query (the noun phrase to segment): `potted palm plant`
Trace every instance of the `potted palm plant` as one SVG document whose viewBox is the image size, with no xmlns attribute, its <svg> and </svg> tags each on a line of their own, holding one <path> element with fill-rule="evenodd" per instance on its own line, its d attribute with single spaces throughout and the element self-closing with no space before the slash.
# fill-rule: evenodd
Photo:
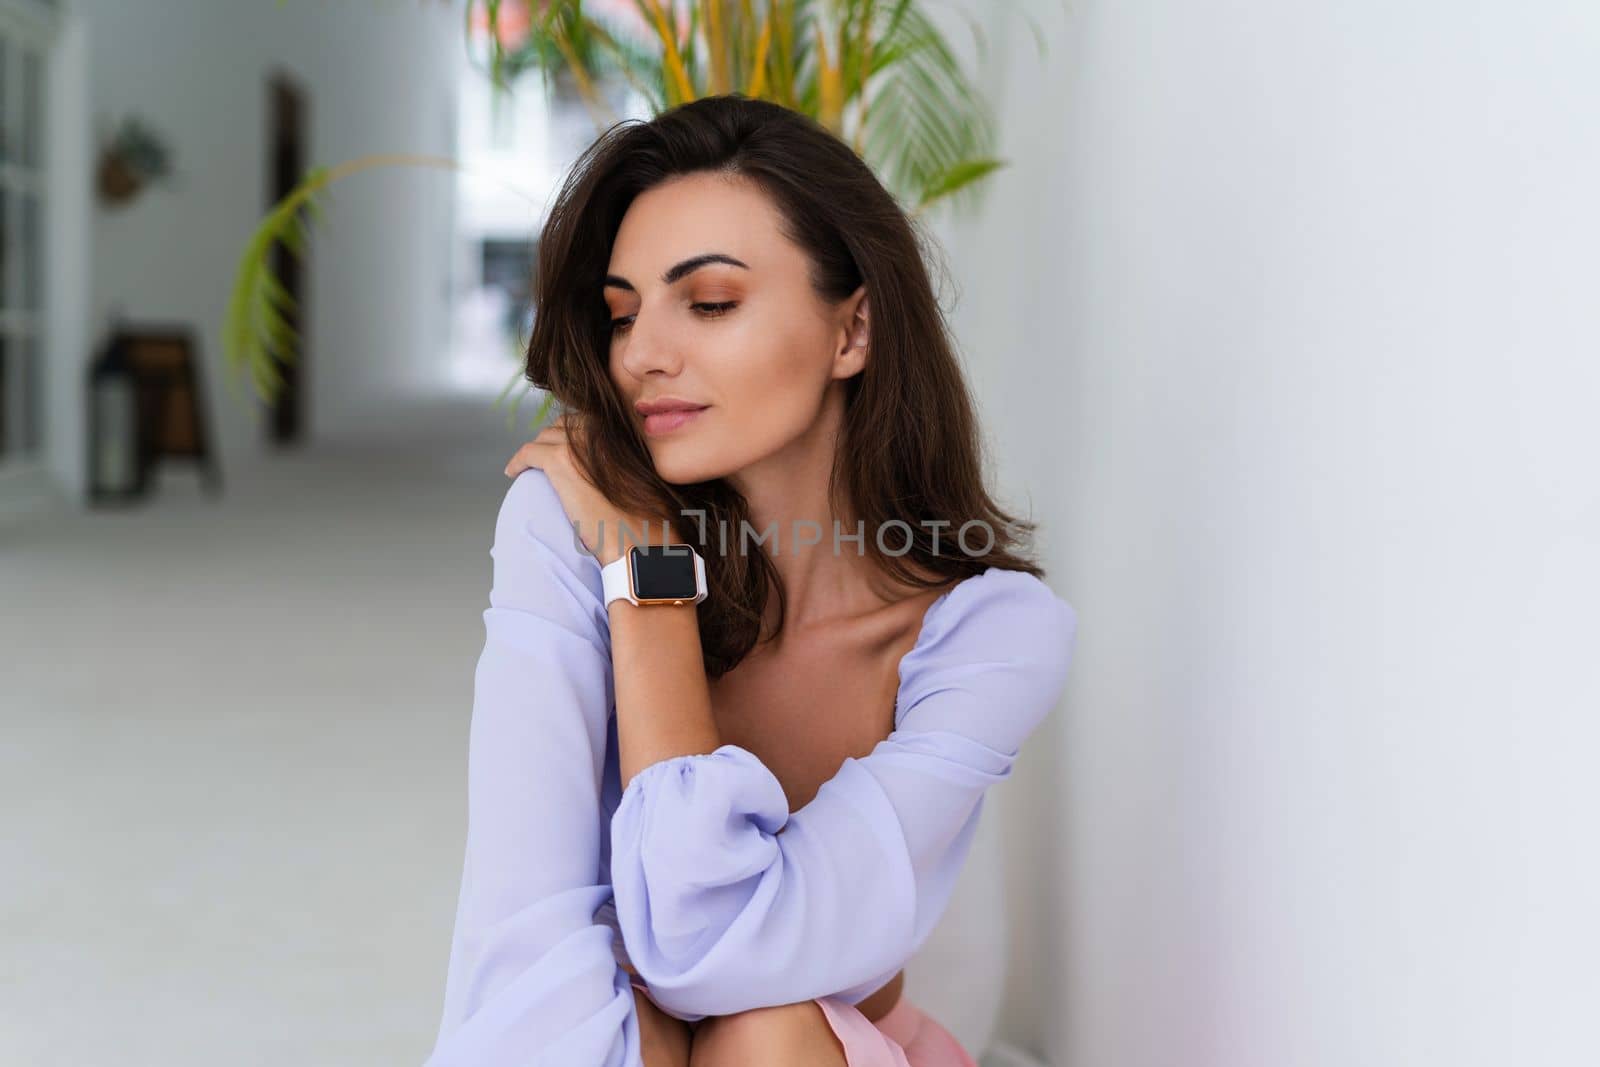
<svg viewBox="0 0 1600 1067">
<path fill-rule="evenodd" d="M 121 206 L 132 200 L 146 185 L 171 175 L 170 148 L 160 135 L 136 117 L 129 116 L 124 119 L 101 149 L 97 172 L 97 186 L 101 201 L 110 206 Z"/>
<path fill-rule="evenodd" d="M 498 91 L 528 72 L 540 72 L 553 92 L 575 94 L 594 117 L 597 133 L 615 121 L 615 87 L 633 87 L 656 113 L 701 97 L 735 92 L 775 102 L 807 114 L 852 146 L 914 215 L 951 200 L 965 202 L 983 178 L 1005 163 L 993 156 L 994 126 L 990 112 L 922 3 L 900 0 L 466 0 L 465 19 L 470 51 Z M 261 399 L 271 402 L 283 380 L 277 366 L 294 361 L 298 339 L 287 318 L 294 301 L 270 271 L 272 248 L 279 243 L 300 256 L 323 190 L 335 180 L 371 167 L 399 164 L 460 167 L 455 160 L 427 156 L 373 155 L 314 170 L 263 219 L 243 253 L 227 311 L 223 347 L 231 381 L 247 370 Z M 550 403 L 548 396 L 532 421 L 542 422 Z M 521 379 L 520 371 L 495 404 Z"/>
</svg>

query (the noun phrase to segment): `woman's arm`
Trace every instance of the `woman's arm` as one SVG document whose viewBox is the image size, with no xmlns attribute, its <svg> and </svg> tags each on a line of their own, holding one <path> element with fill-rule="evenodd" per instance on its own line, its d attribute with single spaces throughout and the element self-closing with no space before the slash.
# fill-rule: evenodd
<svg viewBox="0 0 1600 1067">
<path fill-rule="evenodd" d="M 780 782 L 752 753 L 734 744 L 645 764 L 627 784 L 610 825 L 611 873 L 618 920 L 629 955 L 658 1005 L 687 1021 L 831 995 L 856 1005 L 899 971 L 925 940 L 944 909 L 975 830 L 987 788 L 1008 776 L 1021 745 L 1059 700 L 1075 642 L 1076 612 L 1029 573 L 993 569 L 959 584 L 929 609 L 915 647 L 903 660 L 895 731 L 863 758 L 849 758 L 806 806 L 791 814 Z"/>
<path fill-rule="evenodd" d="M 622 598 L 609 604 L 616 700 L 620 784 L 625 790 L 640 770 L 672 757 L 713 752 L 722 742 L 712 712 L 699 634 L 696 605 L 636 605 Z"/>
<path fill-rule="evenodd" d="M 640 1026 L 628 975 L 615 963 L 611 930 L 593 918 L 611 891 L 598 877 L 601 824 L 599 796 L 612 687 L 609 637 L 597 563 L 578 549 L 554 489 L 541 470 L 519 475 L 503 499 L 491 550 L 494 577 L 485 619 L 486 641 L 476 668 L 469 744 L 467 842 L 441 1022 L 428 1067 L 495 1067 L 532 1064 L 640 1067 Z"/>
<path fill-rule="evenodd" d="M 696 605 L 638 605 L 618 599 L 609 606 L 608 627 L 614 638 L 612 649 L 619 734 L 619 778 L 624 788 L 641 768 L 670 757 L 713 752 L 721 742 L 712 713 L 700 642 Z M 587 548 L 596 570 L 621 558 L 633 543 L 683 543 L 670 519 L 626 514 L 592 483 L 574 455 L 572 435 L 582 432 L 583 422 L 573 422 L 563 413 L 515 452 L 505 468 L 508 475 L 531 468 L 540 471 L 554 492 L 564 519 Z"/>
</svg>

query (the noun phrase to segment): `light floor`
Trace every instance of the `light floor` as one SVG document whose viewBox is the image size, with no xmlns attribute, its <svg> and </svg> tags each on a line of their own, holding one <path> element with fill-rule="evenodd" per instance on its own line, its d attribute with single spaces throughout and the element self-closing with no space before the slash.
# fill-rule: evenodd
<svg viewBox="0 0 1600 1067">
<path fill-rule="evenodd" d="M 115 1065 L 418 1065 L 430 1050 L 440 1007 L 464 837 L 466 729 L 490 575 L 489 549 L 508 456 L 527 434 L 510 431 L 488 397 L 395 406 L 340 427 L 340 438 L 303 454 L 265 457 L 250 468 L 224 472 L 226 495 L 217 503 L 201 494 L 190 471 L 174 468 L 150 503 L 125 513 L 71 513 L 0 527 L 0 1065 L 35 1067 Z"/>
</svg>

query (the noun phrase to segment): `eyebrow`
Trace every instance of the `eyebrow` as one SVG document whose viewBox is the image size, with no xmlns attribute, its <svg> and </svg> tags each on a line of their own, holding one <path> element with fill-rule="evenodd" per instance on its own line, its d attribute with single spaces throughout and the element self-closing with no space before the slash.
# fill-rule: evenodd
<svg viewBox="0 0 1600 1067">
<path fill-rule="evenodd" d="M 730 255 L 719 253 L 704 253 L 683 260 L 670 268 L 660 277 L 663 284 L 671 285 L 696 269 L 712 263 L 723 263 L 750 270 L 747 264 Z M 634 287 L 625 279 L 617 275 L 607 274 L 602 288 L 619 288 L 635 292 Z"/>
</svg>

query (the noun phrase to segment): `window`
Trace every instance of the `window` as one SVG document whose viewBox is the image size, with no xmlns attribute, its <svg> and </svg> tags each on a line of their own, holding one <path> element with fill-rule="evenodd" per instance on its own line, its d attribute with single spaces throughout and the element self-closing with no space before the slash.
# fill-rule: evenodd
<svg viewBox="0 0 1600 1067">
<path fill-rule="evenodd" d="M 545 207 L 574 160 L 600 132 L 582 101 L 557 83 L 555 95 L 548 94 L 544 76 L 535 69 L 522 73 L 505 97 L 493 98 L 486 74 L 470 63 L 464 49 L 460 55 L 456 154 L 467 170 L 456 178 L 456 250 L 454 259 L 452 351 L 447 377 L 450 388 L 491 398 L 522 382 L 516 379 L 532 324 L 529 286 Z M 601 77 L 598 84 L 619 118 L 649 118 L 647 103 L 624 79 Z M 537 408 L 538 397 L 530 396 L 533 405 L 519 409 L 524 425 Z M 618 7 L 616 0 L 590 6 Z"/>
<path fill-rule="evenodd" d="M 0 0 L 0 470 L 39 458 L 43 437 L 44 383 L 44 254 L 47 55 L 54 20 L 44 0 Z"/>
</svg>

